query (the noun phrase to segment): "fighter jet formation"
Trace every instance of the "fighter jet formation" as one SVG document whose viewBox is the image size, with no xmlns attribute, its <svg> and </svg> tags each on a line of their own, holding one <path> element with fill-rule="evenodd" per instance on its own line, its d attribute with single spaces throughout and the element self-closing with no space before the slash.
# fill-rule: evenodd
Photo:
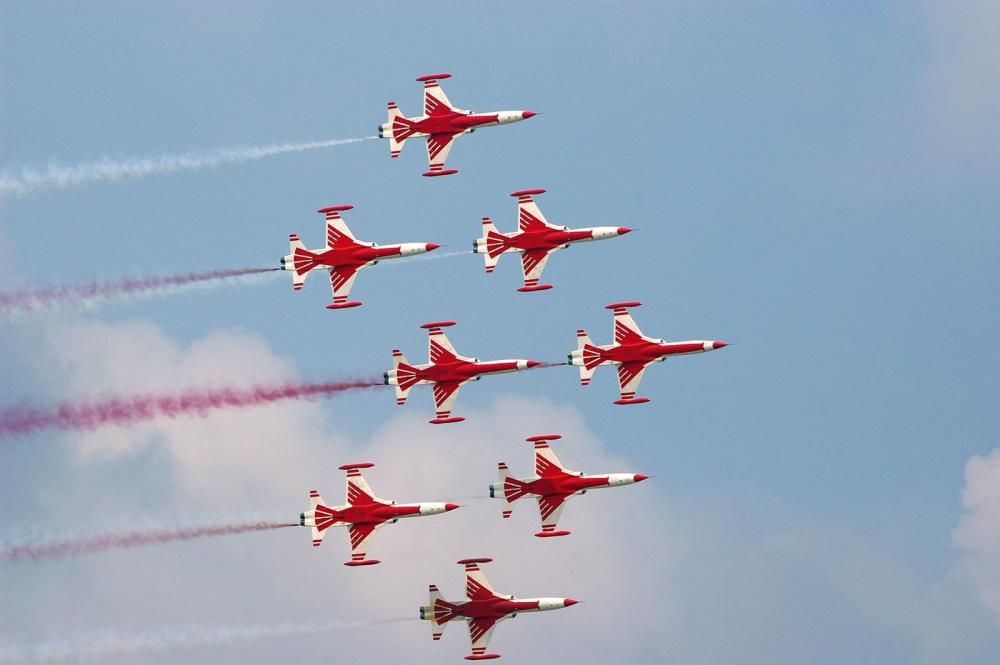
<svg viewBox="0 0 1000 665">
<path fill-rule="evenodd" d="M 483 360 L 460 355 L 444 332 L 454 321 L 436 321 L 420 326 L 428 332 L 428 360 L 422 364 L 411 364 L 399 349 L 392 349 L 392 367 L 383 373 L 383 384 L 394 387 L 396 404 L 403 407 L 415 385 L 430 385 L 435 410 L 431 425 L 460 423 L 466 418 L 452 415 L 461 387 L 485 376 L 545 367 L 577 366 L 581 385 L 588 386 L 598 366 L 616 365 L 619 389 L 616 405 L 634 405 L 651 401 L 636 394 L 646 368 L 674 356 L 698 354 L 723 348 L 728 344 L 712 340 L 668 341 L 645 336 L 628 312 L 641 304 L 633 301 L 606 305 L 613 313 L 612 343 L 596 346 L 583 329 L 577 331 L 577 345 L 561 363 L 524 359 Z M 382 261 L 418 256 L 441 247 L 428 241 L 383 245 L 357 239 L 342 216 L 354 206 L 338 205 L 319 209 L 325 220 L 326 242 L 321 249 L 308 250 L 297 234 L 289 235 L 289 254 L 280 259 L 281 269 L 290 272 L 293 290 L 300 291 L 311 272 L 326 271 L 329 277 L 333 300 L 325 308 L 343 311 L 363 304 L 349 297 L 359 272 Z M 381 563 L 367 557 L 376 530 L 405 518 L 431 516 L 453 511 L 461 506 L 446 501 L 399 504 L 376 496 L 361 472 L 375 465 L 368 462 L 340 465 L 346 476 L 346 503 L 330 507 L 315 489 L 309 492 L 309 509 L 299 514 L 298 525 L 310 529 L 313 547 L 319 547 L 331 527 L 345 527 L 352 553 L 344 565 L 356 569 Z M 527 437 L 534 449 L 534 476 L 515 478 L 505 462 L 498 463 L 498 482 L 488 485 L 489 497 L 503 502 L 502 519 L 510 518 L 515 504 L 522 499 L 533 499 L 539 508 L 540 530 L 533 535 L 546 540 L 571 534 L 558 526 L 567 501 L 592 490 L 637 484 L 650 477 L 639 473 L 586 474 L 563 467 L 549 443 L 562 437 L 556 433 Z M 540 281 L 551 254 L 575 244 L 618 237 L 630 233 L 630 227 L 614 225 L 577 228 L 550 224 L 534 200 L 544 189 L 514 191 L 518 209 L 517 231 L 502 234 L 488 217 L 482 217 L 482 236 L 473 242 L 473 252 L 482 256 L 487 274 L 493 272 L 503 254 L 520 253 L 523 282 L 518 292 L 542 292 L 554 287 Z M 388 140 L 391 158 L 398 158 L 407 139 L 426 138 L 429 177 L 452 175 L 458 170 L 444 168 L 455 139 L 483 127 L 505 125 L 536 116 L 532 111 L 471 112 L 453 106 L 439 84 L 451 74 L 433 74 L 416 79 L 424 84 L 423 115 L 406 118 L 393 101 L 388 103 L 388 121 L 379 126 L 379 136 Z M 472 645 L 468 660 L 500 658 L 487 650 L 497 622 L 525 613 L 568 608 L 579 601 L 563 597 L 521 598 L 495 592 L 479 566 L 490 558 L 460 559 L 466 575 L 466 601 L 449 601 L 431 584 L 429 604 L 420 607 L 419 618 L 431 622 L 433 640 L 439 640 L 448 622 L 466 621 Z M 250 405 L 379 386 L 377 374 L 366 381 L 338 382 L 265 390 L 258 387 L 246 395 L 224 390 L 225 400 L 212 393 L 194 402 L 190 394 L 178 402 L 200 409 Z M 0 433 L 67 421 L 74 410 L 66 409 L 6 425 L 0 417 Z M 120 419 L 125 405 L 127 419 L 114 422 L 130 423 L 159 413 L 147 401 L 114 401 Z M 92 410 L 79 409 L 81 426 L 93 427 Z M 176 400 L 162 400 L 173 409 Z"/>
</svg>

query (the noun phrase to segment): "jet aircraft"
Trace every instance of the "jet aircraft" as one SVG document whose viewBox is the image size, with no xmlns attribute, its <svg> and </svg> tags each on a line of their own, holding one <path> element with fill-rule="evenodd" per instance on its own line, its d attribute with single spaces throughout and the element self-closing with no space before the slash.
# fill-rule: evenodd
<svg viewBox="0 0 1000 665">
<path fill-rule="evenodd" d="M 462 620 L 467 621 L 473 652 L 464 658 L 468 660 L 482 660 L 499 658 L 501 654 L 485 652 L 497 622 L 516 616 L 520 613 L 554 610 L 572 606 L 579 601 L 568 598 L 542 598 L 518 599 L 511 595 L 496 593 L 478 564 L 492 562 L 491 558 L 472 558 L 458 561 L 465 569 L 467 602 L 452 602 L 445 600 L 435 585 L 429 585 L 430 597 L 429 604 L 419 609 L 420 619 L 432 622 L 432 640 L 439 640 L 448 622 Z"/>
<path fill-rule="evenodd" d="M 602 365 L 616 365 L 621 397 L 613 403 L 620 405 L 639 404 L 649 402 L 649 398 L 636 398 L 635 395 L 645 370 L 652 363 L 664 361 L 669 357 L 707 352 L 725 347 L 727 343 L 719 341 L 698 340 L 671 342 L 644 336 L 627 309 L 641 306 L 640 302 L 625 302 L 606 305 L 607 309 L 613 310 L 613 344 L 600 346 L 594 345 L 584 330 L 577 330 L 577 349 L 568 354 L 569 364 L 580 367 L 580 381 L 583 386 L 588 385 L 596 368 Z"/>
<path fill-rule="evenodd" d="M 442 329 L 456 324 L 450 321 L 428 323 L 420 327 L 429 331 L 428 364 L 410 365 L 399 349 L 392 350 L 393 368 L 383 374 L 385 383 L 396 387 L 396 403 L 401 406 L 405 404 L 410 388 L 420 384 L 432 384 L 436 413 L 436 417 L 428 422 L 434 424 L 443 424 L 463 421 L 464 417 L 452 417 L 451 413 L 461 387 L 467 383 L 480 380 L 485 375 L 513 372 L 540 366 L 539 361 L 518 359 L 483 361 L 476 358 L 462 356 L 457 353 Z"/>
<path fill-rule="evenodd" d="M 376 530 L 386 525 L 396 523 L 399 519 L 441 514 L 459 508 L 457 504 L 442 502 L 398 504 L 394 501 L 377 498 L 362 475 L 362 469 L 374 467 L 372 463 L 345 464 L 339 468 L 346 472 L 346 505 L 329 507 L 315 489 L 310 491 L 310 510 L 300 514 L 300 526 L 311 527 L 313 547 L 320 546 L 329 527 L 347 527 L 351 545 L 351 561 L 344 562 L 346 566 L 361 566 L 379 564 L 378 560 L 365 558 Z"/>
<path fill-rule="evenodd" d="M 551 254 L 556 251 L 568 248 L 571 244 L 617 237 L 631 232 L 631 228 L 609 226 L 573 229 L 568 227 L 551 225 L 546 219 L 532 197 L 545 193 L 543 189 L 517 191 L 510 195 L 518 199 L 518 231 L 504 234 L 498 231 L 489 217 L 482 217 L 483 236 L 473 242 L 474 252 L 484 255 L 486 273 L 492 273 L 503 254 L 510 252 L 520 252 L 524 282 L 519 292 L 531 292 L 551 289 L 552 285 L 539 283 L 540 277 Z"/>
<path fill-rule="evenodd" d="M 292 283 L 294 291 L 300 291 L 309 273 L 314 270 L 328 270 L 334 300 L 326 309 L 341 309 L 361 306 L 361 301 L 348 301 L 349 294 L 359 271 L 385 260 L 415 256 L 437 249 L 439 245 L 431 243 L 406 243 L 390 245 L 379 245 L 375 243 L 357 240 L 339 213 L 353 209 L 350 205 L 326 207 L 317 211 L 326 217 L 326 245 L 324 249 L 307 250 L 296 233 L 289 236 L 290 254 L 281 259 L 281 268 L 292 272 Z"/>
<path fill-rule="evenodd" d="M 430 177 L 451 175 L 457 173 L 457 169 L 445 169 L 445 163 L 457 137 L 474 132 L 477 128 L 509 124 L 530 118 L 538 114 L 530 111 L 499 111 L 488 113 L 479 113 L 454 107 L 440 86 L 439 81 L 450 78 L 451 74 L 442 73 L 418 77 L 416 81 L 424 83 L 424 103 L 422 115 L 409 118 L 402 114 L 395 102 L 388 102 L 388 121 L 379 126 L 378 136 L 389 140 L 390 154 L 393 159 L 399 157 L 406 140 L 410 138 L 426 138 L 427 154 L 430 169 L 422 175 Z"/>
</svg>

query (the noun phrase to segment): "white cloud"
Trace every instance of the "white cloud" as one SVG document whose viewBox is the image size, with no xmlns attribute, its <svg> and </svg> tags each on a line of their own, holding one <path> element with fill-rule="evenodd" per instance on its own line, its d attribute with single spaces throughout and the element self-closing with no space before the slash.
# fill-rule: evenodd
<svg viewBox="0 0 1000 665">
<path fill-rule="evenodd" d="M 1000 142 L 1000 15 L 1000 3 L 992 2 L 925 0 L 918 4 L 901 4 L 896 9 L 897 16 L 892 43 L 902 45 L 904 50 L 894 49 L 892 57 L 907 57 L 894 65 L 882 85 L 882 96 L 870 110 L 863 151 L 844 176 L 853 192 L 884 195 L 896 188 L 935 188 L 984 182 L 1000 174 L 1000 161 L 996 147 Z"/>
<path fill-rule="evenodd" d="M 963 567 L 975 585 L 983 602 L 993 613 L 1000 625 L 1000 448 L 986 456 L 974 456 L 967 462 L 965 471 L 966 483 L 962 497 L 963 515 L 953 534 L 953 542 L 965 552 Z"/>
<path fill-rule="evenodd" d="M 930 59 L 920 86 L 921 93 L 914 108 L 924 122 L 921 139 L 929 142 L 938 162 L 946 168 L 957 165 L 980 166 L 986 163 L 998 167 L 996 147 L 1000 142 L 1000 66 L 1000 4 L 985 1 L 948 3 L 926 0 L 923 4 L 923 12 L 930 43 Z"/>
</svg>

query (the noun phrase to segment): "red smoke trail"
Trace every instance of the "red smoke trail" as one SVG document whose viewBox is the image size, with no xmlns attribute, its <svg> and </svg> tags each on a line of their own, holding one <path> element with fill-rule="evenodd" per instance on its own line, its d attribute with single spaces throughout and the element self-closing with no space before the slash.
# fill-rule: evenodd
<svg viewBox="0 0 1000 665">
<path fill-rule="evenodd" d="M 7 547 L 0 547 L 0 562 L 11 562 L 28 559 L 35 561 L 96 553 L 112 549 L 125 549 L 215 536 L 232 535 L 290 527 L 298 524 L 271 522 L 252 522 L 223 525 L 127 533 L 121 534 L 108 534 L 70 539 L 35 545 L 24 544 Z"/>
<path fill-rule="evenodd" d="M 22 406 L 0 410 L 0 438 L 28 434 L 45 429 L 76 430 L 92 430 L 105 425 L 123 425 L 150 420 L 160 417 L 174 418 L 185 415 L 205 416 L 209 411 L 228 408 L 244 408 L 265 405 L 282 401 L 330 396 L 347 391 L 375 388 L 383 385 L 382 381 L 369 379 L 336 382 L 287 384 L 276 386 L 257 386 L 249 388 L 227 387 L 201 390 L 191 389 L 175 395 L 137 395 L 86 402 L 64 402 L 50 408 Z"/>
<path fill-rule="evenodd" d="M 11 314 L 17 312 L 29 312 L 70 304 L 86 304 L 96 301 L 142 295 L 151 295 L 177 288 L 276 271 L 278 268 L 244 268 L 238 269 L 195 272 L 186 274 L 123 280 L 119 282 L 94 283 L 75 286 L 52 286 L 33 291 L 17 292 L 0 292 L 0 314 Z"/>
</svg>

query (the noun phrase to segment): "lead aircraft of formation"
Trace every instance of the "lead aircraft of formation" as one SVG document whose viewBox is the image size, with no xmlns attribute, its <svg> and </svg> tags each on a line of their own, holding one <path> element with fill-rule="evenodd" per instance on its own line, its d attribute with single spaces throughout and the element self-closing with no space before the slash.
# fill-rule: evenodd
<svg viewBox="0 0 1000 665">
<path fill-rule="evenodd" d="M 627 310 L 639 306 L 640 302 L 625 302 L 607 305 L 606 308 L 613 311 L 613 344 L 600 346 L 594 345 L 584 330 L 577 330 L 577 349 L 568 354 L 569 364 L 580 367 L 580 381 L 583 386 L 588 385 L 596 368 L 602 365 L 616 365 L 621 397 L 613 403 L 620 405 L 639 404 L 649 402 L 649 398 L 635 398 L 636 393 L 644 372 L 648 366 L 674 356 L 696 354 L 716 350 L 727 346 L 726 342 L 706 340 L 694 340 L 673 342 L 649 337 L 643 334 Z"/>
</svg>

